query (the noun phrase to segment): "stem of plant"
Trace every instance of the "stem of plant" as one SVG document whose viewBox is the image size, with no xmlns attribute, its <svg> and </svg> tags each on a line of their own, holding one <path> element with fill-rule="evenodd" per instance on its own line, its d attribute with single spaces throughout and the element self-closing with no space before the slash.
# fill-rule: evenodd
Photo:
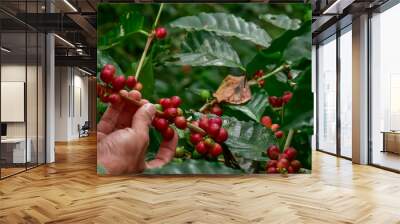
<svg viewBox="0 0 400 224">
<path fill-rule="evenodd" d="M 273 71 L 259 78 L 254 80 L 254 79 L 249 81 L 248 83 L 251 87 L 251 85 L 255 85 L 259 83 L 257 82 L 263 80 L 280 72 L 289 67 L 289 65 L 285 64 L 283 64 L 277 68 Z"/>
<path fill-rule="evenodd" d="M 204 112 L 207 108 L 211 106 L 218 101 L 215 100 L 217 99 L 214 99 L 210 101 L 203 105 L 199 110 L 199 112 Z"/>
<path fill-rule="evenodd" d="M 284 147 L 284 149 L 288 148 L 291 144 L 292 139 L 294 134 L 294 129 L 290 129 L 287 137 L 286 140 Z"/>
<path fill-rule="evenodd" d="M 147 34 L 148 37 L 147 40 L 144 51 L 143 52 L 137 68 L 135 76 L 136 80 L 138 80 L 139 76 L 141 70 L 146 57 L 148 51 L 152 41 L 153 41 L 155 35 L 154 30 L 154 29 L 157 25 L 164 5 L 165 4 L 161 3 L 157 16 L 153 24 L 153 29 L 150 34 Z"/>
</svg>

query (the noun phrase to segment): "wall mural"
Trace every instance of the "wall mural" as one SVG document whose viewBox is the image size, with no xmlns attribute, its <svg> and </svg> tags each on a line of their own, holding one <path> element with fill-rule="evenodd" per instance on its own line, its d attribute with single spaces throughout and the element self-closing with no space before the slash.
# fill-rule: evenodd
<svg viewBox="0 0 400 224">
<path fill-rule="evenodd" d="M 118 4 L 103 3 L 98 5 L 97 108 L 98 131 L 97 135 L 98 175 L 145 174 L 271 174 L 311 173 L 311 137 L 313 133 L 313 94 L 311 90 L 311 6 L 307 4 L 272 4 L 256 3 L 234 4 Z"/>
</svg>

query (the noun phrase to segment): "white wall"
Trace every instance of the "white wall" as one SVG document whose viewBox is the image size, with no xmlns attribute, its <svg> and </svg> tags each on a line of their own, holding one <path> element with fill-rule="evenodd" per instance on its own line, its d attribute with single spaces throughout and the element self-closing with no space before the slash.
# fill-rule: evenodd
<svg viewBox="0 0 400 224">
<path fill-rule="evenodd" d="M 88 119 L 88 78 L 84 76 L 84 74 L 75 68 L 69 67 L 56 67 L 55 98 L 55 128 L 56 126 L 55 137 L 55 141 L 69 141 L 79 138 L 78 125 L 83 125 Z"/>
</svg>

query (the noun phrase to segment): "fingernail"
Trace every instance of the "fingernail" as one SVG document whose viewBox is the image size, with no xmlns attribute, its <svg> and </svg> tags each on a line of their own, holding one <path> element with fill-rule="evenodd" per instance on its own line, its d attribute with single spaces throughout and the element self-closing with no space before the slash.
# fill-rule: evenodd
<svg viewBox="0 0 400 224">
<path fill-rule="evenodd" d="M 151 115 L 151 119 L 153 119 L 155 115 L 156 110 L 155 109 L 154 105 L 150 103 L 147 103 L 143 105 L 144 109 Z"/>
</svg>

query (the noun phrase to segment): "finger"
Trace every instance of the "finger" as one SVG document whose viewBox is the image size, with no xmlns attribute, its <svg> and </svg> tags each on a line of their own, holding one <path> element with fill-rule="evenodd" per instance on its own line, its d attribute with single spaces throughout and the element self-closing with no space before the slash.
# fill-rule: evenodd
<svg viewBox="0 0 400 224">
<path fill-rule="evenodd" d="M 160 146 L 159 150 L 154 160 L 147 162 L 146 167 L 147 168 L 155 168 L 160 167 L 170 162 L 173 158 L 175 154 L 176 148 L 178 141 L 178 136 L 176 132 L 176 130 L 174 136 L 170 141 L 163 141 Z"/>
<path fill-rule="evenodd" d="M 124 101 L 120 103 L 114 104 L 108 107 L 104 114 L 103 115 L 97 126 L 97 130 L 102 133 L 107 134 L 111 133 L 115 128 L 116 124 L 117 126 L 119 116 L 123 108 Z"/>
<path fill-rule="evenodd" d="M 137 109 L 137 106 L 134 105 L 128 102 L 127 102 L 124 107 L 119 116 L 117 123 L 116 129 L 122 129 L 128 127 L 130 127 L 132 122 L 132 118 Z M 128 92 L 124 90 L 126 92 L 122 92 L 121 90 L 121 94 L 134 100 L 139 101 L 141 100 L 141 93 L 135 90 Z"/>
<path fill-rule="evenodd" d="M 155 115 L 156 111 L 154 105 L 150 103 L 146 103 L 138 109 L 136 113 L 134 115 L 132 121 L 132 127 L 135 131 L 140 132 L 142 132 L 148 135 L 149 129 L 149 127 Z"/>
</svg>

